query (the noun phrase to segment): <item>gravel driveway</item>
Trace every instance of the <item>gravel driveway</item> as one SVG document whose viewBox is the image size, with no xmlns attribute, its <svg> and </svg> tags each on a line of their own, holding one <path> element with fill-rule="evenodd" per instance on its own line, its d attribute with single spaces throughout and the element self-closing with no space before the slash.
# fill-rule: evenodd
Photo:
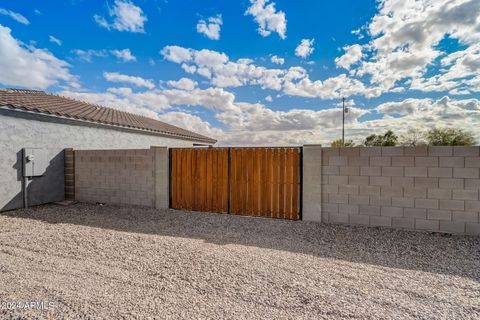
<svg viewBox="0 0 480 320">
<path fill-rule="evenodd" d="M 474 238 L 357 227 L 337 226 L 202 213 L 78 204 L 66 207 L 51 205 L 22 210 L 0 213 L 0 318 L 15 319 L 47 318 L 124 319 L 206 318 L 269 319 L 480 319 L 480 238 Z M 42 301 L 48 310 L 18 306 L 12 310 L 13 302 Z"/>
</svg>

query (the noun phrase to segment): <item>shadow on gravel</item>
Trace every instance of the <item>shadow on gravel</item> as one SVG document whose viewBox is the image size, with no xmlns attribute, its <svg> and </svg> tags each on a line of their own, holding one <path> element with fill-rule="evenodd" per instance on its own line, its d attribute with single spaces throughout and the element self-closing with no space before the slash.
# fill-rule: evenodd
<svg viewBox="0 0 480 320">
<path fill-rule="evenodd" d="M 371 228 L 331 225 L 229 215 L 168 210 L 161 211 L 149 208 L 106 206 L 83 204 L 64 207 L 55 205 L 48 205 L 0 213 L 5 216 L 21 218 L 34 219 L 53 224 L 71 224 L 134 233 L 198 239 L 220 245 L 234 244 L 300 253 L 325 258 L 331 258 L 353 262 L 370 264 L 379 266 L 413 270 L 467 277 L 480 281 L 480 237 L 453 236 L 377 228 Z"/>
</svg>

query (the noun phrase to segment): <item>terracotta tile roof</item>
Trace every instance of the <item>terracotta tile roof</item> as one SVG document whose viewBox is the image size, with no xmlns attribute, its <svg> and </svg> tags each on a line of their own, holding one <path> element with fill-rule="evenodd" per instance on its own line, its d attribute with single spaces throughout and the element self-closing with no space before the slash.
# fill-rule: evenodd
<svg viewBox="0 0 480 320">
<path fill-rule="evenodd" d="M 7 106 L 12 108 L 53 115 L 74 119 L 99 123 L 122 127 L 144 130 L 171 136 L 210 143 L 215 143 L 216 140 L 169 124 L 150 118 L 97 105 L 60 96 L 49 94 L 42 91 L 18 89 L 0 89 L 0 106 Z"/>
</svg>

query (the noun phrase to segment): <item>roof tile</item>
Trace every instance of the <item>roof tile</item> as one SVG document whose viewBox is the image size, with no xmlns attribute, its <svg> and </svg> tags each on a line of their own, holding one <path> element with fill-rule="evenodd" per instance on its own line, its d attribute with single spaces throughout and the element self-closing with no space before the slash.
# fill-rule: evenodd
<svg viewBox="0 0 480 320">
<path fill-rule="evenodd" d="M 133 128 L 151 131 L 167 135 L 179 137 L 211 143 L 215 143 L 217 141 L 211 138 L 151 118 L 97 105 L 60 96 L 49 94 L 42 91 L 35 90 L 13 89 L 0 89 L 0 106 L 6 106 L 17 109 L 22 109 L 34 112 L 53 114 L 64 117 L 100 123 L 106 123 L 116 126 Z"/>
</svg>

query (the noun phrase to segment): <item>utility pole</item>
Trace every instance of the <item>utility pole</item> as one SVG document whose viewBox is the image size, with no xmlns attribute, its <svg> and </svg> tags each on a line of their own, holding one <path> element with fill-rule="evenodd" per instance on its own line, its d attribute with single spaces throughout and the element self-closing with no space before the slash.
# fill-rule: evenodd
<svg viewBox="0 0 480 320">
<path fill-rule="evenodd" d="M 345 97 L 343 97 L 342 100 L 342 146 L 345 146 Z"/>
</svg>

